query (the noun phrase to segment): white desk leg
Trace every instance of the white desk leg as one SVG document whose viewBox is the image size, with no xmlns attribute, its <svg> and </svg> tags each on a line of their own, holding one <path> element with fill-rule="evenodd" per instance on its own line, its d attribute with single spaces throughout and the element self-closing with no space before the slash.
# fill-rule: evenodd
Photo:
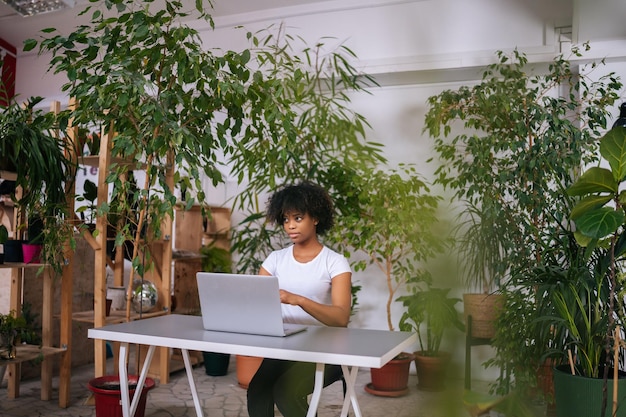
<svg viewBox="0 0 626 417">
<path fill-rule="evenodd" d="M 128 349 L 129 345 L 128 343 L 121 343 L 120 346 L 118 368 L 119 368 L 119 372 L 122 406 L 122 411 L 123 417 L 130 417 L 134 416 L 145 382 L 152 358 L 155 350 L 155 346 L 150 346 L 143 364 L 140 376 L 135 389 L 135 393 L 132 400 L 132 404 L 130 403 L 129 392 L 129 386 L 127 366 Z"/>
<path fill-rule="evenodd" d="M 324 370 L 325 364 L 321 363 L 317 363 L 316 366 L 314 388 L 308 410 L 307 417 L 315 417 L 318 408 L 322 390 L 323 390 Z"/>
<path fill-rule="evenodd" d="M 129 390 L 128 378 L 127 363 L 128 351 L 129 343 L 120 343 L 118 369 L 119 373 L 121 396 L 122 407 L 122 411 L 123 417 L 130 417 Z"/>
<path fill-rule="evenodd" d="M 156 346 L 149 346 L 141 371 L 137 384 L 131 405 L 130 412 L 130 416 L 134 416 L 138 405 L 147 376 Z"/>
<path fill-rule="evenodd" d="M 358 366 L 353 366 L 351 370 L 347 365 L 342 365 L 342 369 L 345 381 L 346 381 L 346 394 L 343 405 L 342 410 L 341 417 L 347 417 L 351 402 L 356 417 L 362 417 L 355 391 L 355 385 L 358 373 Z"/>
<path fill-rule="evenodd" d="M 199 417 L 203 417 L 203 412 L 200 404 L 194 379 L 193 378 L 193 369 L 190 362 L 189 353 L 187 349 L 181 349 L 182 354 L 185 367 L 193 399 L 196 411 L 196 415 Z"/>
</svg>

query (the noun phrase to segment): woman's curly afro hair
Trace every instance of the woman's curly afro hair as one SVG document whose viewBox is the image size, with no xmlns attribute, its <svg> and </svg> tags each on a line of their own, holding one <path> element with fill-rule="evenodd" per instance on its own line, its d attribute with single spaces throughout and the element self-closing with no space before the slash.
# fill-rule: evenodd
<svg viewBox="0 0 626 417">
<path fill-rule="evenodd" d="M 318 235 L 323 235 L 334 226 L 334 209 L 332 200 L 325 189 L 311 182 L 303 181 L 296 185 L 285 186 L 274 193 L 268 201 L 267 208 L 267 216 L 268 220 L 278 225 L 282 225 L 285 213 L 293 211 L 299 212 L 303 214 L 307 214 L 317 221 L 316 231 Z"/>
</svg>

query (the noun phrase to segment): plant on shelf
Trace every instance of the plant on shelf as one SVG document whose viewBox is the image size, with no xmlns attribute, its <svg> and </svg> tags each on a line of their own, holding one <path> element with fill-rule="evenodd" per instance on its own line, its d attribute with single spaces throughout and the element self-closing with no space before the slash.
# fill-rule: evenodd
<svg viewBox="0 0 626 417">
<path fill-rule="evenodd" d="M 0 359 L 8 360 L 16 358 L 16 346 L 20 343 L 27 343 L 32 344 L 39 343 L 39 337 L 31 322 L 29 322 L 28 318 L 25 314 L 17 315 L 15 311 L 11 311 L 7 314 L 0 314 Z"/>
<path fill-rule="evenodd" d="M 438 391 L 444 389 L 448 366 L 451 354 L 447 351 L 441 351 L 441 344 L 445 332 L 450 329 L 457 329 L 463 332 L 465 327 L 455 306 L 462 299 L 449 296 L 450 288 L 436 288 L 429 285 L 425 290 L 415 286 L 409 295 L 400 296 L 397 300 L 401 302 L 405 309 L 399 323 L 400 331 L 415 331 L 418 335 L 420 351 L 415 352 L 415 361 L 418 378 L 418 388 L 425 390 Z"/>
<path fill-rule="evenodd" d="M 66 143 L 61 139 L 57 138 L 55 132 L 59 126 L 59 121 L 52 112 L 44 112 L 37 107 L 43 101 L 43 97 L 34 97 L 25 101 L 22 106 L 15 97 L 7 107 L 0 108 L 0 154 L 3 158 L 0 162 L 0 169 L 16 173 L 16 185 L 22 188 L 23 194 L 18 199 L 17 203 L 21 206 L 27 208 L 45 202 L 49 205 L 65 202 L 65 184 L 71 164 L 64 154 Z"/>
<path fill-rule="evenodd" d="M 89 227 L 92 227 L 89 225 L 95 225 L 95 221 L 97 213 L 97 206 L 96 202 L 98 195 L 98 190 L 97 186 L 93 181 L 86 179 L 83 185 L 83 194 L 77 197 L 76 201 L 81 203 L 83 202 L 87 203 L 77 209 L 76 213 L 80 215 L 82 221 Z"/>
<path fill-rule="evenodd" d="M 212 272 L 231 273 L 232 271 L 232 260 L 230 251 L 213 244 L 201 246 L 200 252 L 202 259 L 202 271 Z"/>
<path fill-rule="evenodd" d="M 436 157 L 431 160 L 437 164 L 435 183 L 451 191 L 459 219 L 455 234 L 460 270 L 468 292 L 478 292 L 484 300 L 485 294 L 504 293 L 505 297 L 500 312 L 514 307 L 506 305 L 506 291 L 516 292 L 520 288 L 529 288 L 522 283 L 546 258 L 542 253 L 561 234 L 561 225 L 571 204 L 562 191 L 574 182 L 572 173 L 578 171 L 581 165 L 594 161 L 598 135 L 606 126 L 609 107 L 617 101 L 622 84 L 611 73 L 593 79 L 586 75 L 602 63 L 590 62 L 584 71 L 572 67 L 569 57 L 557 56 L 546 69 L 534 67 L 523 53 L 516 50 L 509 54 L 497 51 L 497 62 L 486 68 L 479 84 L 445 91 L 429 99 L 425 130 L 433 137 Z M 550 347 L 544 346 L 528 355 L 503 381 L 499 388 L 506 390 L 523 383 L 537 384 L 521 374 L 534 372 L 543 360 L 543 354 Z M 501 363 L 507 363 L 511 343 L 507 334 L 512 328 L 487 326 L 497 318 L 485 318 L 485 327 L 491 329 L 485 338 L 495 347 Z M 513 294 L 519 309 L 519 302 L 528 303 L 526 311 L 532 309 L 536 299 L 532 293 L 522 297 Z M 526 332 L 519 337 L 527 343 L 539 340 L 529 327 L 517 329 Z M 572 58 L 579 58 L 588 45 L 572 49 Z M 477 329 L 475 315 L 472 311 L 472 331 Z M 470 304 L 464 302 L 465 314 Z"/>
<path fill-rule="evenodd" d="M 26 218 L 41 218 L 44 226 L 43 243 L 43 257 L 58 273 L 64 263 L 62 252 L 57 249 L 66 242 L 73 242 L 73 229 L 65 220 L 67 216 L 66 186 L 72 183 L 74 166 L 68 155 L 68 142 L 58 133 L 67 127 L 67 119 L 52 112 L 45 112 L 38 107 L 44 99 L 40 97 L 32 97 L 21 103 L 16 96 L 7 101 L 8 105 L 0 108 L 0 171 L 8 171 L 14 174 L 17 191 L 12 196 L 20 222 L 26 222 Z M 0 81 L 0 94 L 5 95 L 5 87 Z M 15 240 L 20 237 L 14 234 Z M 23 230 L 18 228 L 15 232 Z"/>
<path fill-rule="evenodd" d="M 96 132 L 94 128 L 79 127 L 77 130 L 77 147 L 76 151 L 78 156 L 97 156 L 99 152 L 100 148 L 100 139 L 101 141 L 100 133 Z M 85 146 L 87 147 L 85 150 Z"/>
</svg>

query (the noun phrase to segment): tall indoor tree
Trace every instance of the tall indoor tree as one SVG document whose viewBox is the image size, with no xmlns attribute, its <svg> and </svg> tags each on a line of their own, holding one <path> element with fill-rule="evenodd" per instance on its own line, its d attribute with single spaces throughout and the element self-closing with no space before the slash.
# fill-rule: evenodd
<svg viewBox="0 0 626 417">
<path fill-rule="evenodd" d="M 504 322 L 498 327 L 492 343 L 496 346 L 497 356 L 491 363 L 513 369 L 517 385 L 527 380 L 536 383 L 535 372 L 542 363 L 549 344 L 554 349 L 554 332 L 537 333 L 536 321 L 532 317 L 537 311 L 534 281 L 537 268 L 553 260 L 569 259 L 568 247 L 554 244 L 562 240 L 562 233 L 572 202 L 564 193 L 573 182 L 581 166 L 597 159 L 598 139 L 623 86 L 613 73 L 599 76 L 593 72 L 602 68 L 602 62 L 580 62 L 588 45 L 573 48 L 571 56 L 559 55 L 545 68 L 533 66 L 522 52 L 515 50 L 510 54 L 497 52 L 497 62 L 485 68 L 482 80 L 475 85 L 444 91 L 430 98 L 425 129 L 434 140 L 436 171 L 436 182 L 450 190 L 460 209 L 457 240 L 468 289 L 479 289 L 481 281 L 491 283 L 483 292 L 506 291 L 507 287 L 513 292 L 503 310 L 511 316 L 529 318 L 513 328 Z M 507 372 L 498 387 L 505 391 L 511 382 Z M 550 248 L 550 256 L 546 256 L 545 249 Z"/>
<path fill-rule="evenodd" d="M 353 64 L 358 59 L 350 49 L 331 38 L 322 39 L 312 47 L 302 40 L 286 32 L 284 27 L 279 25 L 249 35 L 252 45 L 252 55 L 259 69 L 273 84 L 275 93 L 272 98 L 283 107 L 284 112 L 278 114 L 275 123 L 246 127 L 258 129 L 256 136 L 236 137 L 236 151 L 232 153 L 232 175 L 247 185 L 235 198 L 234 206 L 246 213 L 246 218 L 233 232 L 233 248 L 240 254 L 239 271 L 257 272 L 261 263 L 271 250 L 284 245 L 282 229 L 266 225 L 265 212 L 265 199 L 278 186 L 309 180 L 324 186 L 332 196 L 338 213 L 337 221 L 340 225 L 344 216 L 354 212 L 358 202 L 355 195 L 345 188 L 343 179 L 352 176 L 354 172 L 385 162 L 381 145 L 365 141 L 365 131 L 369 126 L 365 118 L 350 108 L 351 94 L 357 93 L 368 94 L 368 87 L 377 85 L 375 80 L 357 71 Z"/>
</svg>

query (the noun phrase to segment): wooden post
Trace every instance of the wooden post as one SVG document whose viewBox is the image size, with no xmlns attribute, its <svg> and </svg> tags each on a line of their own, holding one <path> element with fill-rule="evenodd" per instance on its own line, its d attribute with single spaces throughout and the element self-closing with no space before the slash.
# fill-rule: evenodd
<svg viewBox="0 0 626 417">
<path fill-rule="evenodd" d="M 97 216 L 96 221 L 96 227 L 99 232 L 96 238 L 99 247 L 95 249 L 94 270 L 94 327 L 103 327 L 106 323 L 106 272 L 107 256 L 106 249 L 107 227 L 107 216 Z M 99 157 L 98 184 L 98 204 L 108 201 L 108 186 L 106 179 L 111 158 L 112 138 L 114 131 L 112 124 L 106 132 L 103 128 Z M 106 342 L 103 340 L 94 339 L 94 355 L 95 377 L 103 376 L 106 371 Z"/>
<path fill-rule="evenodd" d="M 63 249 L 65 263 L 62 268 L 61 289 L 60 332 L 59 339 L 60 347 L 65 348 L 66 352 L 61 357 L 59 381 L 59 406 L 66 409 L 70 404 L 70 388 L 72 359 L 72 350 L 71 346 L 72 336 L 73 292 L 73 262 L 74 252 L 71 247 L 70 242 L 65 242 Z M 67 207 L 68 213 L 75 213 L 75 183 L 72 181 L 66 185 Z M 71 120 L 67 130 L 68 139 L 72 144 L 76 144 L 78 139 L 78 129 Z M 78 158 L 77 154 L 78 150 L 75 146 L 66 147 L 66 157 L 76 165 Z M 71 99 L 69 103 L 69 109 L 75 109 L 77 104 L 76 99 Z M 76 166 L 72 166 L 70 176 L 75 178 L 76 170 Z M 54 109 L 57 113 L 61 110 L 57 101 Z"/>
</svg>

